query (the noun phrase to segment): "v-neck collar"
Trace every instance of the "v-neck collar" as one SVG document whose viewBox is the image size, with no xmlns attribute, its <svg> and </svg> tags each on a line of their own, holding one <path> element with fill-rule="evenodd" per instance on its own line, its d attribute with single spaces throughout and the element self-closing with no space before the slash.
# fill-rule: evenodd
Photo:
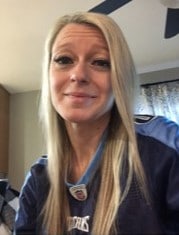
<svg viewBox="0 0 179 235">
<path fill-rule="evenodd" d="M 66 184 L 69 188 L 74 186 L 81 185 L 87 185 L 90 181 L 92 177 L 95 173 L 98 167 L 100 162 L 101 162 L 102 154 L 104 147 L 105 142 L 107 134 L 107 130 L 105 130 L 102 136 L 99 144 L 96 151 L 85 172 L 78 181 L 74 184 L 67 182 L 67 181 L 65 182 Z"/>
</svg>

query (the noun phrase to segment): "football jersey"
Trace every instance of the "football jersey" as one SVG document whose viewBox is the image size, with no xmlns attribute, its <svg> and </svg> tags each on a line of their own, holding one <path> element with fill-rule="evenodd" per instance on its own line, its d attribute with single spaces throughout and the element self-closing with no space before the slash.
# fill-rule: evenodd
<svg viewBox="0 0 179 235">
<path fill-rule="evenodd" d="M 146 202 L 139 188 L 137 181 L 133 178 L 128 194 L 122 204 L 119 208 L 116 220 L 119 234 L 141 235 L 139 234 L 179 234 L 179 126 L 175 123 L 163 117 L 156 117 L 144 115 L 135 116 L 135 124 L 136 134 L 139 152 L 144 169 L 146 175 L 150 201 Z M 67 221 L 68 225 L 68 229 L 72 235 L 91 235 L 93 219 L 100 183 L 100 162 L 104 145 L 106 134 L 104 134 L 96 152 L 86 171 L 79 181 L 75 185 L 65 181 L 70 208 L 70 216 Z M 45 229 L 43 230 L 39 216 L 47 196 L 49 188 L 49 183 L 47 175 L 48 156 L 42 156 L 31 168 L 27 176 L 21 191 L 20 198 L 20 206 L 16 218 L 15 229 L 14 234 L 18 235 L 21 234 L 46 235 Z M 125 186 L 125 175 L 122 179 L 121 184 Z"/>
</svg>

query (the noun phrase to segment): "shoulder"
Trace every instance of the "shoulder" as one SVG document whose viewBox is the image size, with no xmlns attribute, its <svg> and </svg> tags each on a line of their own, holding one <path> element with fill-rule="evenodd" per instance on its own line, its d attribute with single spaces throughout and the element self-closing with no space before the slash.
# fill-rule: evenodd
<svg viewBox="0 0 179 235">
<path fill-rule="evenodd" d="M 31 171 L 37 173 L 37 174 L 41 172 L 47 168 L 47 161 L 48 163 L 47 157 L 48 156 L 44 155 L 39 158 L 37 160 L 32 166 L 31 169 Z"/>
<path fill-rule="evenodd" d="M 135 118 L 135 125 L 136 133 L 147 137 L 151 138 L 157 142 L 159 142 L 179 153 L 179 125 L 172 121 L 162 116 L 141 115 L 140 115 L 136 115 Z"/>
<path fill-rule="evenodd" d="M 26 176 L 24 183 L 21 189 L 21 191 L 25 191 L 29 192 L 30 191 L 35 193 L 36 192 L 40 190 L 45 187 L 45 189 L 48 185 L 48 181 L 47 166 L 47 156 L 43 155 L 45 156 L 40 157 L 31 167 L 29 171 Z"/>
<path fill-rule="evenodd" d="M 27 175 L 21 190 L 19 201 L 19 208 L 16 216 L 15 229 L 16 233 L 19 234 L 23 234 L 27 233 L 32 234 L 36 234 L 35 230 L 37 226 L 38 221 L 36 219 L 38 215 L 40 215 L 42 209 L 45 201 L 48 194 L 49 184 L 46 167 L 47 165 L 47 158 L 46 156 L 42 156 L 33 164 L 30 170 Z"/>
<path fill-rule="evenodd" d="M 178 191 L 179 179 L 179 125 L 172 121 L 164 117 L 160 116 L 145 116 L 147 115 L 139 116 L 141 115 L 135 117 L 135 124 L 140 155 L 148 181 L 154 205 L 160 213 L 160 217 L 168 220 L 168 225 L 174 230 L 178 231 L 177 221 L 179 210 L 179 189 Z M 167 213 L 163 214 L 164 210 Z"/>
<path fill-rule="evenodd" d="M 47 157 L 48 156 L 44 155 L 39 158 L 38 159 L 31 167 L 26 177 L 26 181 L 28 181 L 28 179 L 33 178 L 34 178 L 35 181 L 37 178 L 45 176 L 47 172 Z"/>
</svg>

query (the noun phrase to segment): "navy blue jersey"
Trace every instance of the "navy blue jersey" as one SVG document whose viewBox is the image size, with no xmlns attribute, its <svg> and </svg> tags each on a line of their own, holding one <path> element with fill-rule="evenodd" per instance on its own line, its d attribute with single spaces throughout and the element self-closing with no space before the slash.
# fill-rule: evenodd
<svg viewBox="0 0 179 235">
<path fill-rule="evenodd" d="M 173 122 L 162 117 L 140 116 L 136 116 L 135 123 L 139 151 L 142 163 L 146 174 L 151 202 L 148 204 L 141 194 L 135 179 L 134 178 L 127 196 L 120 207 L 117 219 L 117 225 L 119 228 L 119 234 L 131 234 L 129 235 L 152 234 L 179 234 L 179 126 Z M 24 234 L 43 235 L 47 234 L 41 229 L 41 221 L 39 215 L 46 199 L 49 188 L 49 183 L 47 175 L 47 169 L 48 159 L 46 156 L 39 159 L 37 163 L 33 165 L 22 188 L 20 198 L 20 207 L 16 217 L 15 235 Z M 67 191 L 70 207 L 71 214 L 68 220 L 68 229 L 75 235 L 89 235 L 92 227 L 92 220 L 100 182 L 100 177 L 98 167 L 93 161 L 83 177 L 83 181 L 79 182 L 75 185 L 71 185 L 66 182 Z M 99 157 L 102 143 L 97 151 L 97 161 L 100 161 Z M 90 172 L 96 167 L 93 177 L 89 177 Z"/>
</svg>

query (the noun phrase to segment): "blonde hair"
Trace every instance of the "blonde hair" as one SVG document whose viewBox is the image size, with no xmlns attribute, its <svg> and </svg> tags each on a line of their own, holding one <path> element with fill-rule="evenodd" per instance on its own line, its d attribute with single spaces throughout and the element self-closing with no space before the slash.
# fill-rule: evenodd
<svg viewBox="0 0 179 235">
<path fill-rule="evenodd" d="M 62 28 L 69 23 L 86 24 L 96 27 L 102 32 L 107 43 L 109 51 L 111 66 L 111 78 L 112 86 L 115 102 L 112 112 L 109 128 L 109 132 L 105 148 L 103 160 L 101 164 L 101 182 L 94 215 L 92 227 L 92 235 L 99 235 L 103 234 L 107 235 L 116 234 L 116 220 L 119 207 L 129 191 L 132 180 L 135 175 L 141 192 L 147 197 L 145 182 L 145 177 L 142 165 L 139 157 L 133 121 L 133 105 L 136 74 L 134 64 L 128 46 L 122 33 L 118 25 L 108 16 L 96 13 L 91 13 L 78 13 L 61 17 L 57 22 L 55 26 L 49 35 L 46 44 L 44 65 L 44 69 L 41 99 L 41 116 L 44 126 L 47 145 L 48 161 L 48 172 L 50 183 L 49 193 L 44 208 L 44 223 L 49 235 L 55 235 L 62 234 L 68 230 L 67 225 L 67 219 L 70 215 L 69 204 L 66 193 L 65 180 L 65 173 L 70 162 L 71 150 L 70 142 L 65 127 L 64 122 L 55 110 L 51 102 L 51 96 L 49 86 L 49 66 L 51 59 L 51 50 L 56 37 Z M 125 187 L 122 191 L 121 184 L 121 179 L 127 164 L 128 173 Z"/>
</svg>

